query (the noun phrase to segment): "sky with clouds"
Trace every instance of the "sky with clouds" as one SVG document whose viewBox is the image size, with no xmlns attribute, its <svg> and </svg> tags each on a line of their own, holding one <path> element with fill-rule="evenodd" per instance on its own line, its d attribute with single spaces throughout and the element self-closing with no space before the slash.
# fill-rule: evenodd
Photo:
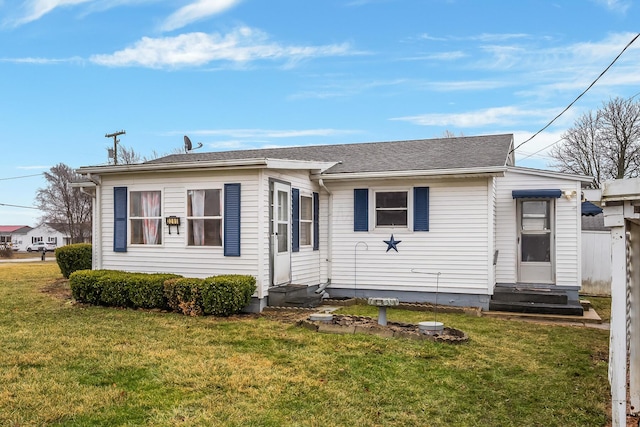
<svg viewBox="0 0 640 427">
<path fill-rule="evenodd" d="M 169 153 L 183 147 L 183 134 L 204 145 L 204 151 L 283 146 L 400 140 L 441 137 L 446 131 L 466 135 L 513 133 L 518 145 L 546 125 L 588 87 L 638 33 L 640 6 L 629 0 L 520 1 L 486 0 L 326 0 L 318 1 L 268 0 L 0 0 L 0 132 L 4 154 L 0 158 L 0 225 L 37 225 L 40 211 L 4 205 L 32 206 L 37 189 L 46 185 L 41 173 L 60 162 L 75 167 L 105 164 L 112 141 L 104 135 L 124 129 L 121 143 L 144 156 Z M 560 118 L 516 152 L 519 166 L 551 168 L 547 150 L 578 117 L 613 97 L 632 97 L 640 93 L 640 41 L 634 42 L 603 77 Z"/>
</svg>

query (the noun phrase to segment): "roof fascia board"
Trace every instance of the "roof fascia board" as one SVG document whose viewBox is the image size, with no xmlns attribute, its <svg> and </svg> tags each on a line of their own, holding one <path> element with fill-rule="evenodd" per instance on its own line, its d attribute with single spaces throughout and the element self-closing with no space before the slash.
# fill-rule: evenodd
<svg viewBox="0 0 640 427">
<path fill-rule="evenodd" d="M 312 174 L 311 179 L 322 179 L 325 181 L 340 180 L 384 178 L 388 179 L 418 177 L 449 178 L 469 178 L 495 176 L 503 176 L 508 167 L 487 167 L 485 168 L 472 168 L 450 169 L 418 170 L 395 171 L 373 172 L 342 173 L 330 174 Z"/>
<path fill-rule="evenodd" d="M 80 167 L 77 172 L 81 174 L 90 174 L 95 175 L 138 172 L 149 171 L 164 171 L 166 170 L 175 171 L 211 169 L 221 169 L 225 168 L 230 169 L 253 168 L 284 169 L 295 169 L 316 170 L 322 172 L 338 164 L 340 162 L 326 162 L 293 160 L 262 158 L 255 158 L 251 159 L 242 159 L 172 163 L 160 163 L 142 164 Z"/>
<path fill-rule="evenodd" d="M 564 179 L 576 181 L 587 182 L 593 182 L 593 177 L 581 175 L 565 173 L 553 171 L 537 169 L 520 167 L 515 166 L 513 167 L 508 167 L 508 171 L 531 175 L 548 177 Z"/>
</svg>

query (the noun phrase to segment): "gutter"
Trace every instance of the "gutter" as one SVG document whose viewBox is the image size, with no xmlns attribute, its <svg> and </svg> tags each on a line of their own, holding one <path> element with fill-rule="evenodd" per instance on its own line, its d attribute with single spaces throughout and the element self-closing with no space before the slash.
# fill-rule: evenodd
<svg viewBox="0 0 640 427">
<path fill-rule="evenodd" d="M 503 176 L 509 168 L 505 166 L 499 167 L 468 168 L 452 169 L 409 170 L 391 171 L 360 172 L 344 173 L 312 174 L 311 179 L 322 179 L 326 181 L 334 180 L 355 179 L 373 179 L 377 178 L 392 179 L 403 179 L 411 177 L 455 178 L 467 178 L 497 176 Z"/>
<path fill-rule="evenodd" d="M 327 193 L 329 198 L 328 201 L 328 222 L 327 251 L 327 255 L 326 259 L 327 263 L 327 282 L 320 284 L 319 288 L 314 292 L 318 294 L 322 294 L 327 287 L 331 284 L 332 270 L 332 222 L 333 200 L 333 196 L 332 192 L 328 189 L 324 183 L 324 181 L 321 177 L 318 182 L 319 186 L 324 189 Z"/>
</svg>

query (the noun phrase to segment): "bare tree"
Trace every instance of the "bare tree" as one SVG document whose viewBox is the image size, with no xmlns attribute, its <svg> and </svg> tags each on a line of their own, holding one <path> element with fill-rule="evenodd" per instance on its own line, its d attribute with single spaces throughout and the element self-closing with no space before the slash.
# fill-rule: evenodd
<svg viewBox="0 0 640 427">
<path fill-rule="evenodd" d="M 455 132 L 448 130 L 450 129 L 445 129 L 441 137 L 444 138 L 450 138 L 463 137 L 464 135 L 461 131 L 458 136 L 457 134 L 456 136 Z"/>
<path fill-rule="evenodd" d="M 598 111 L 585 113 L 574 122 L 574 126 L 566 131 L 562 136 L 563 143 L 553 148 L 550 154 L 555 160 L 554 167 L 562 172 L 594 176 L 593 187 L 598 188 L 603 181 L 638 176 L 638 167 L 640 163 L 640 104 L 629 99 L 615 98 L 606 103 Z"/>
<path fill-rule="evenodd" d="M 123 145 L 118 145 L 117 150 L 117 164 L 131 164 L 140 163 L 142 159 L 141 155 L 134 150 L 133 148 L 129 148 Z"/>
<path fill-rule="evenodd" d="M 41 218 L 42 222 L 56 223 L 63 227 L 71 239 L 72 243 L 82 242 L 89 238 L 91 233 L 92 205 L 91 197 L 81 192 L 80 188 L 70 186 L 72 182 L 81 178 L 66 164 L 60 163 L 44 173 L 47 183 L 47 187 L 38 189 L 35 197 L 36 205 L 44 214 Z"/>
</svg>

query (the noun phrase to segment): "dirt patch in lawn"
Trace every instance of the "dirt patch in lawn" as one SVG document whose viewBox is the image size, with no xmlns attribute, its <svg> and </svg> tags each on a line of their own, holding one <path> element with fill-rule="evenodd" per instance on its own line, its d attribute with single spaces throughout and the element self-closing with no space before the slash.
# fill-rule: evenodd
<svg viewBox="0 0 640 427">
<path fill-rule="evenodd" d="M 51 296 L 58 299 L 65 300 L 72 300 L 72 295 L 68 279 L 60 278 L 48 284 L 41 289 L 41 293 L 42 292 Z"/>
</svg>

